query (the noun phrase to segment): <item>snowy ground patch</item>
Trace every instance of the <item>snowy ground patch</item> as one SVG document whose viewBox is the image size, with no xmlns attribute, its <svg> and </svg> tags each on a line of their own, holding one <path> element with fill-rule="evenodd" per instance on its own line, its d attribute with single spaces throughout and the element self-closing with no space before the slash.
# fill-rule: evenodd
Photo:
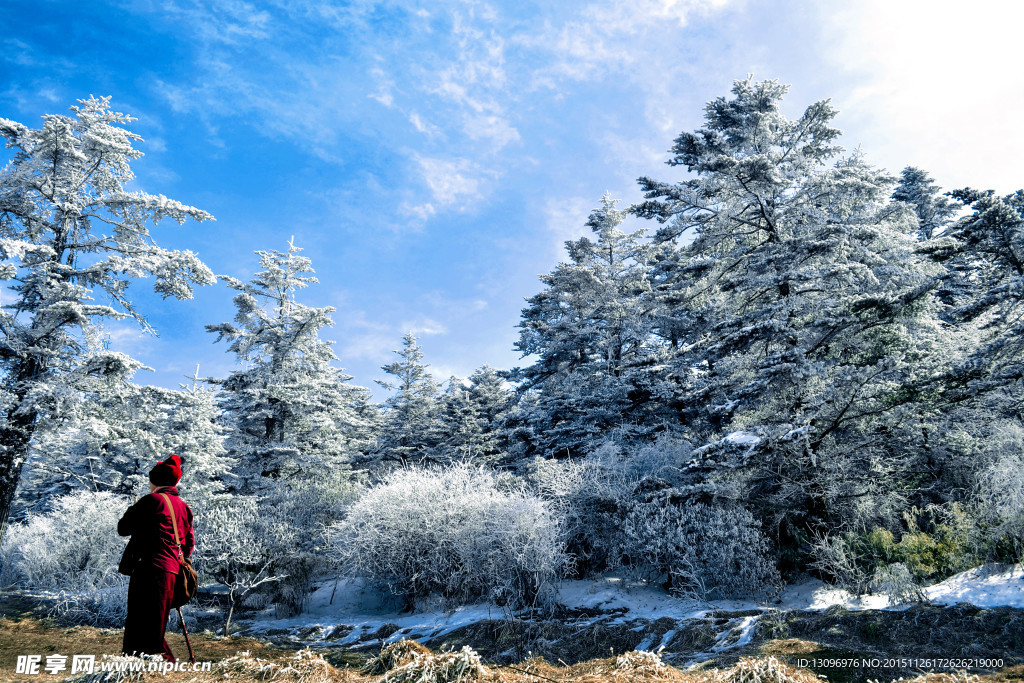
<svg viewBox="0 0 1024 683">
<path fill-rule="evenodd" d="M 686 621 L 719 619 L 718 635 L 708 654 L 739 648 L 751 642 L 759 613 L 771 611 L 818 611 L 837 606 L 853 611 L 907 609 L 908 605 L 892 605 L 886 596 L 870 595 L 856 596 L 813 579 L 790 585 L 772 603 L 732 600 L 704 603 L 670 596 L 659 586 L 619 576 L 562 582 L 557 601 L 569 610 L 585 611 L 596 615 L 581 620 L 579 625 L 596 624 L 643 629 L 644 625 L 667 617 L 684 629 Z M 463 627 L 509 616 L 498 608 L 484 604 L 449 609 L 435 608 L 409 613 L 400 612 L 400 602 L 392 596 L 382 594 L 358 580 L 338 579 L 322 583 L 312 595 L 307 613 L 283 620 L 260 616 L 241 623 L 243 634 L 317 646 L 354 646 L 370 648 L 407 638 L 422 641 L 437 640 Z M 1018 565 L 973 569 L 926 588 L 925 593 L 935 606 L 969 603 L 982 608 L 1005 606 L 1024 609 L 1024 568 Z M 636 649 L 649 650 L 670 646 L 677 632 L 674 628 L 646 637 Z"/>
</svg>

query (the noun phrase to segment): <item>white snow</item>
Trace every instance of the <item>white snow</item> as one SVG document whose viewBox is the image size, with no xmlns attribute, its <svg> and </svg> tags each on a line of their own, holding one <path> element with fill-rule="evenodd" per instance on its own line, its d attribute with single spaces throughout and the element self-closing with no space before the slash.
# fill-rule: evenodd
<svg viewBox="0 0 1024 683">
<path fill-rule="evenodd" d="M 990 608 L 1000 606 L 1024 608 L 1024 565 L 996 567 L 979 567 L 958 574 L 941 583 L 926 588 L 925 593 L 933 604 L 949 605 L 966 602 L 982 608 Z"/>
<path fill-rule="evenodd" d="M 608 576 L 597 579 L 566 581 L 560 586 L 557 599 L 567 607 L 597 609 L 618 614 L 603 620 L 610 625 L 668 617 L 678 621 L 703 617 L 714 611 L 821 610 L 837 605 L 851 610 L 906 610 L 908 605 L 892 605 L 887 597 L 875 595 L 855 596 L 844 590 L 828 586 L 817 580 L 808 580 L 788 586 L 777 599 L 769 603 L 734 600 L 715 601 L 711 604 L 669 596 L 659 585 L 636 581 L 619 576 Z M 307 612 L 289 619 L 257 618 L 246 622 L 245 633 L 254 635 L 273 630 L 293 631 L 315 628 L 319 639 L 325 639 L 339 626 L 353 629 L 342 638 L 330 640 L 335 645 L 351 644 L 389 623 L 399 628 L 381 642 L 389 642 L 404 638 L 424 639 L 441 637 L 461 627 L 485 620 L 508 616 L 498 608 L 484 604 L 467 606 L 452 610 L 427 609 L 410 614 L 400 612 L 400 603 L 391 596 L 382 595 L 357 580 L 340 579 L 322 584 L 313 594 Z M 974 568 L 923 590 L 935 605 L 950 605 L 967 602 L 982 608 L 1002 606 L 1024 608 L 1024 565 Z M 758 616 L 745 616 L 730 620 L 715 645 L 727 649 L 742 646 L 751 640 Z M 637 649 L 650 649 L 669 645 L 676 632 L 673 628 L 656 642 L 645 642 Z M 729 635 L 738 633 L 738 639 L 730 642 Z M 363 641 L 364 645 L 379 644 L 375 641 Z"/>
<path fill-rule="evenodd" d="M 748 432 L 738 431 L 729 434 L 722 440 L 727 443 L 739 445 L 757 445 L 761 440 L 761 438 L 755 434 L 750 433 Z"/>
</svg>

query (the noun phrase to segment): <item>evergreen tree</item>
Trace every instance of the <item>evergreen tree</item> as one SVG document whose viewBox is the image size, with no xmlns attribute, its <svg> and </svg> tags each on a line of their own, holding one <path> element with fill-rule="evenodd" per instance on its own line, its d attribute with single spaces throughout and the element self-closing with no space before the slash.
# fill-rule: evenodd
<svg viewBox="0 0 1024 683">
<path fill-rule="evenodd" d="M 903 406 L 914 398 L 909 388 L 933 370 L 928 361 L 940 338 L 931 295 L 937 271 L 914 252 L 914 223 L 887 205 L 894 179 L 867 166 L 859 153 L 842 159 L 831 122 L 836 113 L 826 100 L 810 106 L 798 120 L 788 121 L 778 106 L 787 88 L 775 82 L 736 81 L 732 99 L 718 98 L 707 105 L 705 127 L 677 137 L 669 165 L 685 167 L 694 177 L 676 184 L 640 179 L 648 200 L 634 210 L 662 223 L 656 239 L 674 248 L 659 264 L 658 285 L 665 315 L 675 318 L 674 330 L 684 338 L 668 373 L 679 383 L 677 402 L 689 406 L 684 418 L 695 439 L 706 442 L 691 468 L 706 479 L 745 477 L 748 496 L 772 522 L 778 522 L 786 543 L 797 545 L 808 527 L 890 513 L 913 471 L 913 449 L 893 442 L 894 435 L 914 439 Z"/>
<path fill-rule="evenodd" d="M 971 209 L 970 213 L 950 227 L 948 240 L 929 252 L 944 262 L 949 273 L 944 282 L 944 300 L 949 306 L 946 317 L 969 335 L 971 348 L 952 373 L 943 380 L 946 399 L 956 402 L 999 388 L 1019 398 L 1024 371 L 1024 326 L 1021 321 L 1024 310 L 1024 189 L 1001 198 L 991 191 L 982 192 L 966 188 L 954 192 L 953 196 Z M 1015 406 L 1009 410 L 1019 419 L 1019 401 L 1011 401 Z"/>
<path fill-rule="evenodd" d="M 108 367 L 101 373 L 83 372 L 45 421 L 39 424 L 19 491 L 16 515 L 47 510 L 55 498 L 82 490 L 110 492 L 121 495 L 138 496 L 147 490 L 149 468 L 172 453 L 178 453 L 183 462 L 182 486 L 191 504 L 203 507 L 224 487 L 229 476 L 230 462 L 226 458 L 215 393 L 198 385 L 197 380 L 177 391 L 151 386 L 137 386 L 131 382 L 132 374 L 142 366 L 122 354 L 108 354 Z M 122 361 L 120 368 L 113 368 L 110 361 L 119 357 Z"/>
<path fill-rule="evenodd" d="M 261 269 L 249 283 L 221 275 L 229 287 L 240 292 L 233 298 L 238 312 L 234 322 L 206 326 L 225 340 L 242 365 L 225 379 L 211 380 L 222 387 L 222 407 L 229 421 L 228 453 L 235 460 L 241 488 L 247 492 L 262 490 L 275 480 L 314 475 L 319 469 L 340 467 L 349 461 L 352 453 L 363 445 L 367 432 L 367 390 L 346 383 L 352 378 L 330 364 L 337 359 L 331 347 L 333 343 L 320 338 L 320 330 L 333 324 L 331 307 L 313 308 L 296 302 L 296 291 L 316 282 L 310 259 L 296 255 L 301 250 L 290 243 L 288 252 L 259 251 Z"/>
<path fill-rule="evenodd" d="M 381 368 L 396 379 L 385 381 L 376 381 L 384 388 L 395 392 L 385 403 L 382 428 L 376 449 L 377 458 L 395 461 L 405 465 L 411 462 L 437 461 L 440 455 L 437 450 L 444 437 L 443 407 L 440 398 L 440 389 L 428 370 L 429 365 L 422 363 L 423 353 L 414 335 L 410 332 L 403 337 L 403 349 L 395 351 L 399 359 Z"/>
<path fill-rule="evenodd" d="M 906 203 L 913 209 L 918 219 L 918 228 L 917 233 L 922 240 L 930 240 L 943 229 L 956 210 L 956 205 L 940 194 L 938 186 L 926 172 L 919 168 L 908 166 L 901 173 L 898 185 L 891 196 L 893 200 Z"/>
<path fill-rule="evenodd" d="M 571 261 L 559 264 L 552 273 L 540 277 L 546 289 L 528 300 L 528 307 L 523 310 L 520 337 L 515 347 L 525 356 L 538 356 L 533 365 L 513 371 L 513 377 L 522 381 L 520 392 L 533 392 L 535 400 L 523 402 L 524 412 L 517 418 L 525 423 L 527 431 L 518 431 L 529 442 L 527 455 L 534 450 L 546 455 L 583 454 L 593 449 L 610 430 L 631 428 L 643 422 L 639 416 L 650 397 L 641 367 L 649 363 L 649 338 L 651 323 L 647 263 L 649 256 L 642 231 L 627 233 L 619 229 L 626 213 L 615 208 L 616 201 L 606 194 L 587 220 L 595 239 L 586 237 L 565 243 Z"/>
<path fill-rule="evenodd" d="M 143 154 L 132 146 L 141 138 L 122 127 L 134 119 L 109 109 L 109 98 L 90 98 L 71 108 L 72 116 L 44 115 L 42 128 L 36 130 L 6 119 L 0 119 L 0 133 L 15 152 L 0 176 L 0 278 L 12 282 L 0 319 L 0 368 L 3 378 L 0 406 L 4 414 L 0 429 L 0 537 L 5 529 L 20 474 L 38 425 L 47 416 L 62 390 L 63 378 L 76 371 L 88 351 L 85 336 L 94 333 L 97 320 L 132 317 L 148 331 L 150 327 L 128 298 L 128 285 L 135 277 L 155 276 L 155 290 L 164 297 L 191 298 L 193 284 L 212 284 L 213 275 L 191 252 L 163 250 L 152 241 L 148 226 L 166 218 L 182 223 L 187 219 L 212 220 L 212 215 L 162 196 L 125 190 L 134 178 L 129 163 Z M 94 292 L 112 301 L 110 306 L 91 302 Z M 101 372 L 107 365 L 99 359 L 92 364 Z"/>
<path fill-rule="evenodd" d="M 485 365 L 474 372 L 466 385 L 454 377 L 449 380 L 447 389 L 442 398 L 445 440 L 439 445 L 438 451 L 450 460 L 469 461 L 491 465 L 496 464 L 505 454 L 505 445 L 501 428 L 501 421 L 512 400 L 512 394 L 497 371 Z"/>
</svg>

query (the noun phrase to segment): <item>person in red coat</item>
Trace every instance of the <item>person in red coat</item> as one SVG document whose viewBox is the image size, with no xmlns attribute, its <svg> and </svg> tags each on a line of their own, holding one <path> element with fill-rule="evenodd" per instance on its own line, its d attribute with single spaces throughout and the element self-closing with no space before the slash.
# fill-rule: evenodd
<svg viewBox="0 0 1024 683">
<path fill-rule="evenodd" d="M 149 473 L 151 493 L 143 497 L 130 507 L 118 523 L 117 532 L 122 536 L 131 536 L 126 556 L 130 578 L 122 651 L 127 655 L 160 654 L 168 661 L 176 661 L 165 639 L 165 631 L 180 562 L 171 517 L 163 493 L 173 507 L 183 552 L 187 558 L 194 548 L 193 513 L 178 495 L 176 486 L 182 475 L 180 456 L 171 455 L 168 459 L 155 465 Z"/>
</svg>

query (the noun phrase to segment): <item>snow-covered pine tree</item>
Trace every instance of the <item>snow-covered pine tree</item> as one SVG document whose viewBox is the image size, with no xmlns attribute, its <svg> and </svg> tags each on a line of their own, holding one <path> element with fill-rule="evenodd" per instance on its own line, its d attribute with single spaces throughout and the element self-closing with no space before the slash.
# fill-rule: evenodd
<svg viewBox="0 0 1024 683">
<path fill-rule="evenodd" d="M 898 184 L 892 194 L 892 200 L 906 203 L 913 209 L 918 219 L 918 228 L 916 232 L 921 239 L 928 240 L 937 235 L 947 224 L 956 211 L 956 205 L 940 193 L 940 188 L 926 171 L 909 165 L 902 170 Z"/>
<path fill-rule="evenodd" d="M 784 542 L 796 545 L 805 529 L 844 518 L 848 522 L 890 514 L 909 483 L 915 434 L 906 424 L 912 411 L 900 410 L 916 396 L 910 387 L 927 372 L 939 335 L 931 294 L 938 270 L 915 252 L 916 220 L 887 203 L 895 179 L 869 167 L 860 154 L 842 158 L 834 141 L 841 133 L 830 124 L 836 112 L 827 101 L 814 103 L 796 121 L 785 118 L 779 105 L 787 88 L 774 81 L 756 82 L 736 81 L 731 99 L 718 98 L 707 105 L 705 126 L 677 137 L 669 165 L 685 167 L 693 177 L 675 184 L 641 178 L 647 200 L 634 211 L 662 223 L 656 239 L 675 248 L 659 265 L 658 283 L 664 314 L 675 318 L 674 331 L 684 339 L 668 372 L 680 385 L 678 402 L 689 407 L 685 419 L 694 436 L 706 442 L 693 468 L 708 480 L 738 472 L 750 479 L 747 495 L 769 521 L 779 523 Z"/>
<path fill-rule="evenodd" d="M 156 460 L 147 465 L 156 435 L 152 427 L 162 408 L 151 393 L 132 383 L 132 377 L 142 364 L 122 354 L 107 353 L 102 371 L 92 371 L 88 362 L 63 375 L 60 392 L 45 415 L 38 419 L 12 515 L 19 518 L 27 512 L 47 511 L 56 498 L 80 491 L 107 492 L 123 496 L 134 495 L 143 487 L 148 469 Z"/>
<path fill-rule="evenodd" d="M 118 370 L 108 366 L 102 374 L 89 372 L 86 365 L 49 415 L 38 426 L 19 490 L 15 513 L 46 511 L 55 498 L 82 490 L 101 491 L 130 496 L 143 494 L 146 490 L 148 469 L 171 453 L 179 454 L 183 462 L 182 489 L 190 504 L 202 508 L 224 487 L 229 475 L 230 461 L 226 458 L 215 393 L 199 385 L 196 379 L 178 391 L 152 386 L 137 386 L 131 382 L 133 373 L 142 366 L 123 354 L 107 354 L 108 361 L 117 355 L 124 361 Z"/>
<path fill-rule="evenodd" d="M 525 356 L 535 355 L 538 359 L 530 366 L 513 371 L 513 377 L 521 381 L 520 392 L 533 392 L 533 399 L 521 402 L 522 414 L 516 417 L 528 427 L 516 430 L 520 435 L 530 434 L 526 455 L 582 455 L 593 449 L 612 429 L 643 430 L 644 414 L 651 396 L 644 366 L 649 365 L 651 314 L 650 286 L 647 275 L 649 248 L 643 239 L 643 230 L 626 233 L 620 228 L 626 213 L 616 208 L 617 201 L 605 194 L 586 222 L 594 236 L 566 242 L 570 262 L 561 263 L 550 273 L 540 277 L 547 288 L 529 299 L 519 326 L 521 333 L 515 347 Z"/>
<path fill-rule="evenodd" d="M 368 430 L 367 389 L 346 384 L 352 378 L 330 363 L 338 360 L 331 347 L 333 342 L 319 338 L 322 329 L 333 325 L 332 307 L 314 308 L 295 301 L 296 291 L 316 282 L 310 259 L 298 255 L 300 249 L 290 242 L 288 252 L 258 251 L 261 269 L 248 284 L 228 276 L 219 277 L 238 293 L 233 300 L 238 311 L 234 323 L 207 325 L 207 329 L 230 342 L 229 350 L 235 354 L 241 366 L 225 379 L 209 380 L 221 387 L 221 404 L 228 421 L 227 453 L 234 461 L 242 492 L 261 491 L 278 479 L 315 476 L 321 469 L 347 466 L 353 452 L 362 446 Z"/>
<path fill-rule="evenodd" d="M 213 284 L 213 275 L 192 252 L 167 250 L 155 245 L 148 228 L 166 217 L 180 224 L 189 218 L 198 221 L 212 220 L 211 214 L 158 195 L 124 189 L 134 177 L 129 163 L 143 154 L 132 146 L 142 138 L 123 127 L 134 119 L 110 109 L 109 98 L 90 98 L 71 108 L 72 115 L 47 115 L 37 130 L 7 119 L 0 119 L 0 134 L 15 153 L 0 175 L 0 279 L 9 281 L 7 302 L 0 313 L 0 364 L 3 376 L 1 404 L 4 415 L 0 428 L 0 537 L 5 528 L 20 474 L 39 420 L 49 412 L 62 377 L 77 368 L 86 350 L 84 338 L 103 318 L 133 317 L 147 331 L 150 327 L 128 298 L 128 285 L 133 279 L 154 275 L 156 291 L 165 297 L 191 298 L 193 284 Z M 92 302 L 94 292 L 111 301 L 112 305 Z"/>
<path fill-rule="evenodd" d="M 993 389 L 1005 390 L 1019 397 L 1024 376 L 1024 325 L 1021 321 L 1024 310 L 1024 189 L 1001 197 L 990 191 L 982 192 L 967 188 L 952 192 L 954 197 L 972 210 L 948 229 L 948 240 L 932 251 L 936 258 L 944 260 L 949 274 L 945 279 L 944 300 L 950 307 L 945 317 L 970 331 L 973 348 L 945 380 L 943 390 L 950 400 L 959 401 Z M 1019 412 L 1018 403 L 1009 409 L 1018 420 Z"/>
<path fill-rule="evenodd" d="M 375 454 L 381 460 L 395 461 L 401 464 L 429 462 L 438 460 L 437 448 L 444 439 L 443 407 L 439 387 L 428 371 L 429 365 L 422 363 L 423 353 L 412 331 L 403 336 L 403 349 L 395 351 L 399 359 L 381 368 L 396 379 L 387 381 L 377 380 L 378 384 L 394 393 L 385 403 L 382 428 L 379 434 Z"/>
<path fill-rule="evenodd" d="M 187 384 L 180 385 L 180 390 L 175 391 L 156 387 L 145 388 L 158 396 L 159 403 L 166 407 L 159 413 L 159 421 L 152 427 L 157 436 L 154 457 L 165 458 L 170 453 L 178 453 L 184 463 L 181 484 L 182 494 L 195 509 L 202 510 L 208 508 L 212 500 L 234 483 L 233 460 L 228 457 L 224 442 L 225 434 L 217 392 L 200 383 L 197 372 Z"/>
<path fill-rule="evenodd" d="M 501 425 L 501 419 L 511 403 L 513 396 L 502 377 L 491 367 L 484 365 L 471 375 L 467 385 L 453 376 L 441 399 L 445 437 L 438 449 L 450 459 L 492 465 L 498 462 L 504 455 L 504 440 Z"/>
</svg>

